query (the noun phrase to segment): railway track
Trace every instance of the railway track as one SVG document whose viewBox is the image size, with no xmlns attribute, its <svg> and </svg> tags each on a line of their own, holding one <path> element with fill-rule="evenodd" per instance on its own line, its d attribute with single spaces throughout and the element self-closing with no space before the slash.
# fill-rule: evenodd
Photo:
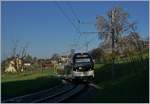
<svg viewBox="0 0 150 104">
<path fill-rule="evenodd" d="M 40 99 L 32 103 L 43 103 L 41 102 L 48 103 L 59 103 L 64 101 L 77 94 L 81 92 L 80 91 L 84 89 L 85 85 L 81 84 L 80 85 L 76 85 L 72 87 L 72 88 L 65 91 L 59 92 L 51 96 L 49 96 L 45 98 Z"/>
<path fill-rule="evenodd" d="M 67 99 L 78 93 L 82 90 L 84 89 L 85 85 L 81 84 L 76 85 L 74 84 L 68 84 L 64 85 L 60 85 L 53 88 L 52 88 L 38 92 L 26 95 L 13 98 L 3 101 L 1 102 L 4 103 L 55 103 L 62 102 Z"/>
</svg>

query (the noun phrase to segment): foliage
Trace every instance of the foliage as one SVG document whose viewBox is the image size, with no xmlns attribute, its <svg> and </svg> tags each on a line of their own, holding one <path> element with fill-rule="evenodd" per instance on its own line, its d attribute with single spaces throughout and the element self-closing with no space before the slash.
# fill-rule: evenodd
<svg viewBox="0 0 150 104">
<path fill-rule="evenodd" d="M 96 23 L 97 28 L 98 32 L 99 30 L 99 34 L 98 34 L 100 39 L 103 40 L 103 44 L 105 45 L 109 45 L 108 47 L 112 49 L 112 53 L 110 57 L 111 57 L 112 61 L 112 79 L 114 79 L 115 75 L 114 77 L 115 72 L 114 69 L 114 65 L 116 57 L 114 56 L 116 56 L 116 52 L 119 53 L 117 46 L 118 42 L 122 36 L 123 34 L 124 33 L 128 31 L 133 28 L 134 24 L 129 23 L 128 17 L 128 13 L 126 11 L 125 12 L 123 8 L 118 6 L 119 7 L 115 7 L 108 11 L 107 16 L 108 17 L 100 16 L 99 16 L 95 19 L 97 19 L 97 25 Z M 121 47 L 120 49 L 122 49 Z"/>
<path fill-rule="evenodd" d="M 98 48 L 94 49 L 91 51 L 92 58 L 93 57 L 94 58 L 96 62 L 102 62 L 104 59 L 104 53 L 102 49 Z"/>
<path fill-rule="evenodd" d="M 113 8 L 107 12 L 107 18 L 103 16 L 97 16 L 97 23 L 96 25 L 99 32 L 99 37 L 100 39 L 104 39 L 104 42 L 110 42 L 112 38 L 112 30 L 110 29 L 114 28 L 115 34 L 115 38 L 114 38 L 116 41 L 116 43 L 119 38 L 121 34 L 122 36 L 123 32 L 129 31 L 131 26 L 131 22 L 130 24 L 128 18 L 129 14 L 121 7 L 117 6 Z"/>
</svg>

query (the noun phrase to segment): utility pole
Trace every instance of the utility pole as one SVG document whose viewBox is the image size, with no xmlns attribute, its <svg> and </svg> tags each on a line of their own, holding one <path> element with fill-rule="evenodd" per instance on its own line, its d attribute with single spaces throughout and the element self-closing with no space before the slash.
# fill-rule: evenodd
<svg viewBox="0 0 150 104">
<path fill-rule="evenodd" d="M 115 37 L 115 31 L 114 27 L 115 17 L 115 10 L 112 10 L 112 11 L 111 15 L 112 13 L 111 18 L 111 27 L 112 41 L 112 80 L 114 80 L 115 75 L 114 70 L 115 58 L 114 53 L 115 43 L 114 45 Z"/>
<path fill-rule="evenodd" d="M 90 41 L 87 41 L 85 45 L 86 45 L 86 52 L 88 52 L 88 48 Z"/>
</svg>

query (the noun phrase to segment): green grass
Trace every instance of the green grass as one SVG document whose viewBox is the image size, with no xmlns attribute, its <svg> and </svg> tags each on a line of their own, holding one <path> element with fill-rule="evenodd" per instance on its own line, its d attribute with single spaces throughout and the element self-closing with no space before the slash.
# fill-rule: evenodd
<svg viewBox="0 0 150 104">
<path fill-rule="evenodd" d="M 27 80 L 34 79 L 40 77 L 46 76 L 50 76 L 50 75 L 52 76 L 56 75 L 52 72 L 54 71 L 49 70 L 46 70 L 42 71 L 35 71 L 31 72 L 31 71 L 19 73 L 6 73 L 2 74 L 2 82 L 14 81 Z"/>
<path fill-rule="evenodd" d="M 115 67 L 115 78 L 116 79 L 112 80 L 111 73 L 111 64 L 96 65 L 95 71 L 95 81 L 97 85 L 102 86 L 105 88 L 103 89 L 98 91 L 96 95 L 96 101 L 94 102 L 109 103 L 111 102 L 116 103 L 122 103 L 120 102 L 127 103 L 133 102 L 135 103 L 139 103 L 148 102 L 149 97 L 148 93 L 149 95 L 149 59 L 144 59 L 144 64 L 139 62 L 138 60 L 133 61 L 135 62 L 129 63 L 124 63 L 116 64 Z"/>
<path fill-rule="evenodd" d="M 95 102 L 104 103 L 114 102 L 112 103 L 120 102 L 127 103 L 131 102 L 138 103 L 148 102 L 149 96 L 148 97 L 149 89 L 149 60 L 145 54 L 144 62 L 143 60 L 142 64 L 140 60 L 136 60 L 129 62 L 124 62 L 116 64 L 115 65 L 115 78 L 116 79 L 112 80 L 111 73 L 111 64 L 95 64 L 95 83 L 99 86 L 101 86 L 105 89 L 98 90 L 96 94 L 95 95 Z M 16 74 L 2 74 L 1 79 L 1 88 L 2 100 L 9 98 L 26 94 L 38 91 L 44 89 L 49 88 L 61 83 L 61 80 L 57 78 L 53 72 L 54 71 L 48 70 L 45 70 L 41 71 L 27 72 Z"/>
<path fill-rule="evenodd" d="M 1 83 L 1 88 L 2 100 L 17 96 L 18 96 L 30 93 L 38 91 L 49 88 L 54 87 L 56 85 L 61 83 L 61 80 L 54 76 L 56 75 L 50 70 L 45 70 L 43 71 L 29 72 L 17 74 L 18 73 L 14 74 L 9 73 L 7 74 L 3 74 L 1 80 L 2 80 Z"/>
</svg>

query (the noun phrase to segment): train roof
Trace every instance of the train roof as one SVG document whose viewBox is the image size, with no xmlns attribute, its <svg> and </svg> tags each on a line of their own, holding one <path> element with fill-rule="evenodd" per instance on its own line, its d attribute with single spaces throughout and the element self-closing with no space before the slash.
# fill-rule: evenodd
<svg viewBox="0 0 150 104">
<path fill-rule="evenodd" d="M 76 57 L 81 58 L 79 57 L 85 58 L 90 57 L 92 56 L 88 53 L 75 53 L 73 56 L 73 58 L 78 58 Z"/>
<path fill-rule="evenodd" d="M 73 55 L 89 55 L 89 53 L 84 53 L 86 52 L 82 53 L 76 53 Z"/>
</svg>

